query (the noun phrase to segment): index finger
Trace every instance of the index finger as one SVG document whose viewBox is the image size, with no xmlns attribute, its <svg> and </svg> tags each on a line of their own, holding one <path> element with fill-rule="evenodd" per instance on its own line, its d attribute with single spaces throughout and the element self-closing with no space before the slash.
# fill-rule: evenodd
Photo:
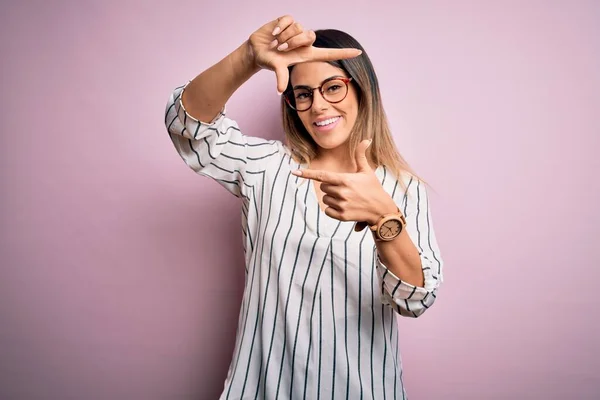
<svg viewBox="0 0 600 400">
<path fill-rule="evenodd" d="M 362 50 L 353 48 L 321 48 L 313 47 L 312 58 L 315 61 L 332 61 L 344 59 L 353 58 L 358 56 L 362 54 Z"/>
<path fill-rule="evenodd" d="M 303 169 L 303 170 L 292 171 L 292 174 L 299 176 L 303 178 L 315 180 L 321 182 L 337 185 L 341 184 L 341 177 L 337 173 L 320 170 Z"/>
</svg>

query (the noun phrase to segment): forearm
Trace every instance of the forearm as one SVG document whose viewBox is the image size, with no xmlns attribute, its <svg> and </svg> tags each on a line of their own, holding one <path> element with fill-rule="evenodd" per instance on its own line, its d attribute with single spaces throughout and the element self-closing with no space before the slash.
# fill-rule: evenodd
<svg viewBox="0 0 600 400">
<path fill-rule="evenodd" d="M 195 77 L 187 86 L 183 94 L 182 100 L 188 114 L 201 121 L 209 122 L 220 112 L 230 97 L 237 89 L 260 69 L 255 63 L 247 42 L 242 45 L 219 62 Z"/>
<path fill-rule="evenodd" d="M 424 287 L 424 278 L 419 251 L 413 243 L 405 228 L 399 236 L 389 242 L 381 241 L 376 241 L 377 252 L 383 264 L 396 276 L 401 280 L 414 286 L 420 287 Z"/>
<path fill-rule="evenodd" d="M 400 235 L 390 241 L 375 241 L 379 257 L 384 265 L 396 276 L 401 280 L 414 286 L 420 287 L 424 287 L 424 276 L 419 252 L 408 234 L 407 227 L 404 227 Z M 374 209 L 373 218 L 369 225 L 374 225 L 382 215 L 398 212 L 398 209 L 392 198 L 386 194 L 377 197 L 377 206 L 372 208 Z"/>
</svg>

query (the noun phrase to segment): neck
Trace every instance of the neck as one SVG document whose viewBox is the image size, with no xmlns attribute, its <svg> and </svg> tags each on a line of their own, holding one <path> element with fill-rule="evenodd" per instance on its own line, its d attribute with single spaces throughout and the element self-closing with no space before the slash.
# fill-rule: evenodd
<svg viewBox="0 0 600 400">
<path fill-rule="evenodd" d="M 354 157 L 348 157 L 347 149 L 340 147 L 329 150 L 320 148 L 318 153 L 314 159 L 310 163 L 309 168 L 314 169 L 319 169 L 332 172 L 345 173 L 353 173 L 357 171 L 357 165 Z M 376 168 L 370 160 L 368 161 L 374 171 Z"/>
<path fill-rule="evenodd" d="M 337 148 L 331 149 L 327 149 L 319 148 L 316 156 L 310 163 L 310 168 L 315 169 L 320 169 L 335 172 L 352 172 L 356 171 L 356 166 L 353 159 L 349 159 L 346 146 L 338 146 Z"/>
</svg>

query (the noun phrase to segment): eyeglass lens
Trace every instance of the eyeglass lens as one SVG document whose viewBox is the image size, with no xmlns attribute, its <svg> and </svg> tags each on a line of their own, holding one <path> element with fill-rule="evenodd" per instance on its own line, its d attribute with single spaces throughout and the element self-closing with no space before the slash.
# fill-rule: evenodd
<svg viewBox="0 0 600 400">
<path fill-rule="evenodd" d="M 323 96 L 325 100 L 331 103 L 341 102 L 345 98 L 348 89 L 346 83 L 341 80 L 334 79 L 329 81 L 328 81 L 322 85 L 321 90 Z M 313 100 L 313 91 L 306 88 L 297 88 L 291 92 L 289 98 L 291 105 L 299 111 L 304 111 L 311 108 Z"/>
</svg>

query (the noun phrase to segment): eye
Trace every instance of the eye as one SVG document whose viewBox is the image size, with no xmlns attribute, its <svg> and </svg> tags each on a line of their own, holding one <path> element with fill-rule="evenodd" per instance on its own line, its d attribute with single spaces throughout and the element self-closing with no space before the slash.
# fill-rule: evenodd
<svg viewBox="0 0 600 400">
<path fill-rule="evenodd" d="M 327 91 L 332 92 L 334 92 L 341 89 L 341 86 L 337 84 L 334 84 L 330 86 L 327 89 Z"/>
<path fill-rule="evenodd" d="M 296 92 L 295 95 L 295 99 L 298 100 L 305 100 L 309 98 L 311 94 L 309 92 L 303 91 L 301 92 Z"/>
</svg>

